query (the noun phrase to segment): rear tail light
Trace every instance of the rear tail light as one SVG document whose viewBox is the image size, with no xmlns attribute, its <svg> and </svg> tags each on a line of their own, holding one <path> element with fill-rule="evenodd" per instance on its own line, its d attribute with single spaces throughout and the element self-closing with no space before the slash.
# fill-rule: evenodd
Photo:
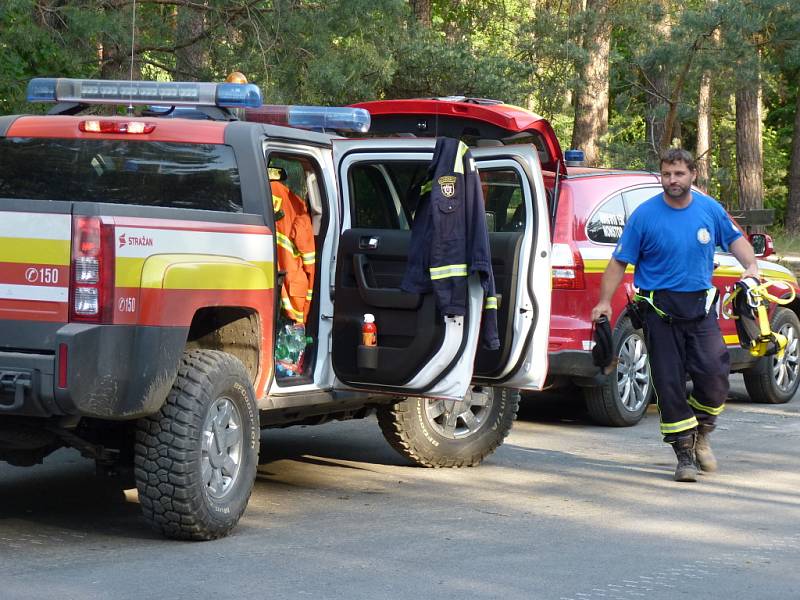
<svg viewBox="0 0 800 600">
<path fill-rule="evenodd" d="M 576 248 L 564 243 L 555 243 L 552 247 L 551 263 L 552 283 L 552 289 L 565 289 L 580 290 L 585 289 L 584 270 L 584 264 L 581 256 L 579 252 Z"/>
<path fill-rule="evenodd" d="M 110 323 L 113 315 L 114 261 L 113 226 L 102 222 L 101 217 L 74 216 L 73 220 L 70 295 L 70 320 L 97 323 Z"/>
<path fill-rule="evenodd" d="M 58 369 L 58 375 L 57 384 L 59 388 L 67 388 L 68 362 L 68 346 L 64 343 L 59 344 Z"/>
</svg>

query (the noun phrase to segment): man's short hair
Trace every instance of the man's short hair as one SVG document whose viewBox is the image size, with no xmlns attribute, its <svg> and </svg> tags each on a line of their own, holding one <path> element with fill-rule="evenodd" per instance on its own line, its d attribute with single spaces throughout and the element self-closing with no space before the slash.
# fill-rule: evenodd
<svg viewBox="0 0 800 600">
<path fill-rule="evenodd" d="M 696 164 L 691 153 L 681 148 L 670 148 L 663 151 L 660 155 L 660 166 L 666 163 L 672 164 L 678 162 L 684 162 L 692 173 L 696 170 Z"/>
</svg>

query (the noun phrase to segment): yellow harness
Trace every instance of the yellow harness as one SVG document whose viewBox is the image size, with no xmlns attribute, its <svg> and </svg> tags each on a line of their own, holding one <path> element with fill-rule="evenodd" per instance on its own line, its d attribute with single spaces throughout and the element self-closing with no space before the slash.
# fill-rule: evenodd
<svg viewBox="0 0 800 600">
<path fill-rule="evenodd" d="M 748 349 L 751 355 L 759 357 L 775 354 L 781 358 L 787 344 L 787 338 L 781 334 L 771 331 L 768 310 L 770 302 L 780 305 L 790 304 L 795 298 L 795 291 L 793 287 L 782 282 L 765 280 L 762 284 L 757 278 L 747 277 L 736 283 L 733 292 L 722 302 L 721 311 L 725 317 L 735 320 L 740 343 L 742 347 Z M 769 288 L 775 286 L 788 287 L 791 293 L 788 297 L 780 298 L 769 292 Z"/>
</svg>

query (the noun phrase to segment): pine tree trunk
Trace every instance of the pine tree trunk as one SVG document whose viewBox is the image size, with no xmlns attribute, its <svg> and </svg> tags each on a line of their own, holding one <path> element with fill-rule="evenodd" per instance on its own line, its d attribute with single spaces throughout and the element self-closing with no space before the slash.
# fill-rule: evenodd
<svg viewBox="0 0 800 600">
<path fill-rule="evenodd" d="M 409 0 L 409 2 L 415 17 L 418 23 L 428 28 L 430 28 L 432 24 L 432 4 L 431 0 Z"/>
<path fill-rule="evenodd" d="M 761 92 L 761 84 L 759 79 L 757 83 L 745 84 L 737 90 L 735 103 L 736 109 L 736 141 L 737 167 L 739 191 L 739 208 L 744 209 L 759 209 L 763 207 L 763 162 L 761 128 L 761 112 L 760 108 Z"/>
<path fill-rule="evenodd" d="M 589 56 L 580 69 L 579 78 L 582 83 L 575 91 L 575 119 L 572 138 L 572 147 L 582 149 L 585 155 L 586 165 L 597 166 L 600 161 L 599 141 L 601 137 L 607 133 L 608 127 L 609 81 L 609 57 L 611 33 L 611 25 L 608 13 L 608 0 L 587 0 L 586 7 L 587 26 L 584 32 L 583 46 Z"/>
<path fill-rule="evenodd" d="M 789 196 L 787 202 L 787 208 L 785 222 L 787 229 L 793 232 L 800 233 L 800 87 L 798 87 L 795 106 L 795 111 L 793 138 L 791 160 L 789 168 Z"/>
<path fill-rule="evenodd" d="M 665 121 L 669 106 L 666 100 L 670 95 L 669 82 L 669 71 L 666 64 L 660 64 L 651 69 L 647 76 L 651 89 L 647 96 L 647 139 L 656 159 L 658 158 L 661 141 L 664 135 Z M 654 25 L 652 32 L 656 40 L 668 41 L 671 37 L 672 24 L 665 0 L 658 0 L 658 4 L 661 8 L 661 16 Z"/>
<path fill-rule="evenodd" d="M 702 191 L 707 192 L 709 179 L 710 167 L 711 115 L 711 73 L 706 70 L 702 75 L 699 90 L 697 116 L 697 142 L 696 151 L 697 177 L 696 184 Z"/>
<path fill-rule="evenodd" d="M 175 75 L 178 80 L 202 80 L 204 69 L 208 62 L 208 52 L 203 43 L 199 42 L 184 46 L 183 44 L 200 36 L 204 30 L 206 23 L 204 11 L 197 10 L 185 6 L 177 8 L 176 25 L 176 39 L 178 47 L 175 51 Z"/>
</svg>

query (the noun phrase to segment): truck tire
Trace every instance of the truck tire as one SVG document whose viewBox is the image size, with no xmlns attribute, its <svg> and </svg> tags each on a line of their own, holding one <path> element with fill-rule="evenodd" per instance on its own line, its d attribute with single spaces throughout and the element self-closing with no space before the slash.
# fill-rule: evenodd
<svg viewBox="0 0 800 600">
<path fill-rule="evenodd" d="M 462 401 L 429 399 L 414 397 L 378 409 L 378 422 L 385 438 L 396 451 L 416 465 L 431 468 L 476 466 L 499 447 L 510 431 L 517 414 L 520 395 L 516 390 L 478 386 L 472 386 Z"/>
<path fill-rule="evenodd" d="M 743 378 L 748 394 L 753 401 L 759 403 L 780 404 L 788 402 L 795 394 L 800 383 L 800 321 L 797 316 L 792 310 L 779 306 L 774 312 L 771 322 L 771 330 L 787 337 L 787 344 L 782 357 L 770 356 L 760 358 L 756 366 L 743 372 Z"/>
<path fill-rule="evenodd" d="M 653 391 L 646 348 L 641 330 L 634 329 L 629 319 L 624 317 L 613 333 L 613 339 L 617 360 L 616 369 L 609 374 L 602 385 L 582 388 L 587 410 L 590 417 L 594 422 L 601 425 L 622 427 L 635 425 L 642 419 L 653 396 Z"/>
<path fill-rule="evenodd" d="M 139 421 L 136 434 L 134 472 L 142 511 L 146 519 L 165 536 L 176 539 L 209 540 L 227 535 L 238 522 L 246 507 L 253 487 L 257 469 L 260 434 L 258 412 L 252 385 L 244 366 L 237 358 L 223 352 L 208 350 L 192 350 L 184 353 L 176 380 L 160 412 Z"/>
</svg>

